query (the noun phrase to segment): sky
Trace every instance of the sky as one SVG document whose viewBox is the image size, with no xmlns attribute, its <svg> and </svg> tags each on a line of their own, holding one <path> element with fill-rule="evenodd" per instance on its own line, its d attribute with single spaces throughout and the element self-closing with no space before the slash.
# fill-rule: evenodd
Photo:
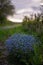
<svg viewBox="0 0 43 65">
<path fill-rule="evenodd" d="M 8 19 L 14 22 L 14 21 L 18 22 L 22 22 L 23 17 L 25 16 L 29 16 L 33 13 L 38 13 L 39 12 L 40 14 L 40 0 L 11 0 L 13 5 L 15 6 L 15 10 L 16 12 L 13 16 L 9 16 Z"/>
</svg>

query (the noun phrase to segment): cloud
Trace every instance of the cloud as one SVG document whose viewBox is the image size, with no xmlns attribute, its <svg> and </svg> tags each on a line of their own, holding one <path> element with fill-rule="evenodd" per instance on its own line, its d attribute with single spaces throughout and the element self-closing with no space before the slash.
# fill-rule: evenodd
<svg viewBox="0 0 43 65">
<path fill-rule="evenodd" d="M 16 9 L 20 9 L 27 8 L 33 6 L 39 6 L 40 2 L 40 0 L 12 0 L 12 3 L 15 5 Z"/>
<path fill-rule="evenodd" d="M 40 5 L 43 5 L 43 3 L 40 3 Z"/>
<path fill-rule="evenodd" d="M 24 9 L 21 9 L 17 11 L 16 14 L 20 14 L 24 12 Z"/>
<path fill-rule="evenodd" d="M 18 10 L 14 16 L 12 18 L 11 16 L 7 18 L 11 21 L 14 22 L 22 22 L 22 20 L 24 17 L 25 16 L 29 16 L 29 18 L 31 14 L 35 14 L 36 12 L 36 14 L 41 12 L 38 10 L 33 11 L 35 10 L 31 8 L 27 9 L 22 9 Z"/>
<path fill-rule="evenodd" d="M 40 10 L 34 7 L 33 8 L 23 9 L 21 9 L 17 11 L 16 12 L 17 15 L 22 14 L 28 14 L 28 15 L 36 13 L 40 13 Z M 34 9 L 35 9 L 35 10 L 34 11 Z"/>
<path fill-rule="evenodd" d="M 20 22 L 26 14 L 26 16 L 30 16 L 30 14 L 34 13 L 32 14 L 37 13 L 39 12 L 40 14 L 40 0 L 11 0 L 13 4 L 14 6 L 15 4 L 16 11 L 16 15 L 15 13 L 13 17 L 9 17 L 9 18 L 11 21 L 15 21 L 18 22 L 16 21 Z"/>
<path fill-rule="evenodd" d="M 21 9 L 16 12 L 16 14 L 24 14 L 28 13 L 28 14 L 33 12 L 33 9 L 31 8 L 27 9 Z"/>
<path fill-rule="evenodd" d="M 16 18 L 13 17 L 9 16 L 8 16 L 7 19 L 13 22 L 22 22 L 22 19 L 18 18 L 20 19 Z"/>
</svg>

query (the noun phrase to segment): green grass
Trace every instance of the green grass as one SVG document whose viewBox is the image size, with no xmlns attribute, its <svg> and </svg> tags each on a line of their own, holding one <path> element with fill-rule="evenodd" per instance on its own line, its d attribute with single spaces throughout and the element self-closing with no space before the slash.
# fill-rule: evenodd
<svg viewBox="0 0 43 65">
<path fill-rule="evenodd" d="M 24 33 L 24 31 L 23 31 L 21 26 L 17 26 L 19 27 L 16 27 L 12 29 L 3 29 L 1 30 L 0 28 L 0 42 L 5 40 L 6 39 L 10 36 L 14 34 L 14 33 L 18 33 L 18 32 L 20 33 Z"/>
<path fill-rule="evenodd" d="M 15 33 L 19 33 L 17 32 L 22 33 L 23 33 L 21 25 L 21 23 L 14 23 L 14 24 L 11 22 L 8 23 L 8 22 L 5 24 L 0 24 L 0 27 L 3 26 L 1 27 L 6 26 L 10 26 L 15 25 L 16 27 L 15 28 L 3 29 L 0 28 L 0 42 L 2 42 L 6 40 L 4 39 L 8 39 L 7 38 Z"/>
</svg>

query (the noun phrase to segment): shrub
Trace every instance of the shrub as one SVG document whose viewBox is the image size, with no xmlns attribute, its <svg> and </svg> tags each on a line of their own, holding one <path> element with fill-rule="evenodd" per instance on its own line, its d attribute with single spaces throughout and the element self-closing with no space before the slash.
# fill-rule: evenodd
<svg viewBox="0 0 43 65">
<path fill-rule="evenodd" d="M 33 19 L 29 20 L 28 17 L 24 17 L 22 24 L 22 27 L 25 32 L 27 31 L 28 32 L 33 33 L 31 32 L 36 32 L 38 34 L 43 33 L 43 25 L 41 21 L 40 20 L 41 15 L 38 14 L 38 16 L 35 15 L 35 18 L 36 19 L 32 20 Z"/>
<path fill-rule="evenodd" d="M 14 34 L 14 35 L 8 38 L 5 42 L 6 48 L 10 50 L 11 48 L 12 50 L 13 46 L 16 46 L 18 48 L 21 44 L 21 47 L 23 50 L 29 47 L 31 50 L 32 48 L 32 44 L 37 43 L 38 43 L 38 40 L 36 39 L 37 38 L 32 35 L 29 35 L 17 33 Z"/>
<path fill-rule="evenodd" d="M 33 63 L 33 65 L 43 65 L 43 44 L 41 43 L 37 44 L 34 44 L 33 47 L 34 48 L 32 61 Z"/>
<path fill-rule="evenodd" d="M 33 48 L 32 45 L 39 42 L 38 41 L 33 35 L 27 35 L 23 34 L 25 35 L 21 34 L 17 33 L 19 34 L 15 34 L 5 41 L 6 48 L 9 54 L 7 57 L 8 62 L 15 65 L 32 65 L 33 52 Z"/>
</svg>

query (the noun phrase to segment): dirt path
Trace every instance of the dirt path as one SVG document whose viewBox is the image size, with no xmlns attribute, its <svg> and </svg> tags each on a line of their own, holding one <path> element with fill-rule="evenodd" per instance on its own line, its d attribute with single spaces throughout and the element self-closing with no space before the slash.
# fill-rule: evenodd
<svg viewBox="0 0 43 65">
<path fill-rule="evenodd" d="M 0 29 L 7 29 L 14 28 L 19 26 L 21 25 L 13 25 L 11 26 L 0 26 Z"/>
</svg>

